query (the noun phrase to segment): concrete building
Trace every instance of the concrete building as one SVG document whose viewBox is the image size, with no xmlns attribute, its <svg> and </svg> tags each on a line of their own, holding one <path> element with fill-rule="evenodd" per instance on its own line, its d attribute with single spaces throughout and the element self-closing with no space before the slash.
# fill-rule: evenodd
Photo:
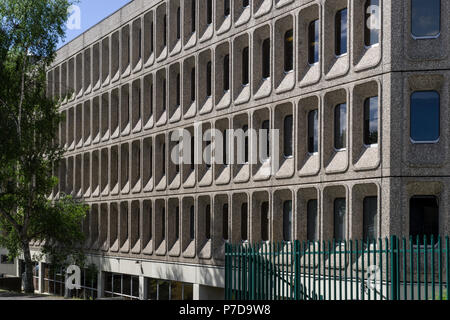
<svg viewBox="0 0 450 320">
<path fill-rule="evenodd" d="M 61 180 L 51 197 L 57 197 L 63 192 L 82 198 L 90 205 L 91 211 L 83 226 L 90 259 L 98 266 L 98 277 L 91 286 L 98 296 L 119 295 L 136 298 L 223 298 L 225 242 L 351 239 L 449 233 L 450 157 L 449 131 L 450 47 L 450 2 L 435 0 L 388 1 L 384 0 L 134 0 L 59 50 L 53 66 L 48 73 L 48 93 L 61 98 L 61 111 L 66 117 L 60 128 L 59 141 L 67 150 L 65 158 L 54 173 Z M 269 164 L 278 149 L 279 168 L 267 175 L 266 162 L 245 161 L 238 164 L 174 164 L 169 158 L 175 143 L 170 139 L 172 131 L 184 129 L 197 135 L 211 129 L 279 129 L 278 142 L 270 141 Z M 41 291 L 46 291 L 46 269 L 42 262 L 37 277 Z M 257 136 L 248 135 L 245 150 L 262 147 Z M 202 151 L 212 143 L 204 141 L 195 147 Z"/>
</svg>

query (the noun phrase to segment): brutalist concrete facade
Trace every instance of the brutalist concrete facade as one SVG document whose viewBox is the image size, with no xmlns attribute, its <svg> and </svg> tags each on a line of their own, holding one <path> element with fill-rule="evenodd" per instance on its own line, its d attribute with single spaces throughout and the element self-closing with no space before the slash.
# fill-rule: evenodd
<svg viewBox="0 0 450 320">
<path fill-rule="evenodd" d="M 363 235 L 363 202 L 365 197 L 377 197 L 377 236 L 409 236 L 409 199 L 416 195 L 436 195 L 439 200 L 439 233 L 449 234 L 448 212 L 450 153 L 448 137 L 450 115 L 448 111 L 450 80 L 450 3 L 441 0 L 441 34 L 433 39 L 414 39 L 411 35 L 411 1 L 379 1 L 381 25 L 378 44 L 368 47 L 364 45 L 365 0 L 254 0 L 243 6 L 244 1 L 230 0 L 228 13 L 227 1 L 221 0 L 135 0 L 59 50 L 49 74 L 49 93 L 61 97 L 61 110 L 66 119 L 62 124 L 58 141 L 67 148 L 65 159 L 55 171 L 61 183 L 51 196 L 56 197 L 63 192 L 82 198 L 92 207 L 84 226 L 87 237 L 86 247 L 101 270 L 194 283 L 199 298 L 210 287 L 223 287 L 224 241 L 242 242 L 242 225 L 247 225 L 247 241 L 283 240 L 283 202 L 292 201 L 293 239 L 307 240 L 307 202 L 314 198 L 318 203 L 318 240 L 333 239 L 333 205 L 336 198 L 345 198 L 345 238 L 360 239 Z M 279 129 L 283 140 L 283 118 L 293 115 L 293 157 L 280 157 L 280 169 L 272 175 L 262 175 L 261 164 L 177 166 L 170 162 L 170 133 L 180 127 L 194 133 L 196 123 L 201 122 L 204 129 L 259 128 L 264 120 L 269 120 L 272 129 Z M 413 144 L 410 138 L 409 104 L 411 92 L 435 89 L 440 95 L 440 140 L 432 144 Z M 378 96 L 378 144 L 366 146 L 363 140 L 363 106 L 366 98 Z M 335 15 L 342 8 L 348 8 L 347 54 L 335 56 Z M 345 148 L 336 151 L 334 145 L 334 107 L 341 103 L 347 103 Z M 308 153 L 308 112 L 318 108 L 319 120 L 318 153 Z M 319 63 L 309 64 L 308 57 L 310 22 L 320 20 Z M 293 29 L 293 71 L 284 72 L 284 35 Z M 270 38 L 270 77 L 262 77 L 263 41 Z M 262 235 L 261 205 L 269 202 L 269 236 Z M 242 56 L 246 46 L 249 50 L 249 78 L 246 86 Z M 228 86 L 224 74 L 228 70 L 231 74 Z M 193 205 L 195 220 L 189 219 Z M 191 234 L 191 223 L 195 224 L 195 235 Z M 258 141 L 252 138 L 249 143 L 256 146 Z M 206 84 L 211 73 L 211 88 Z M 206 229 L 210 222 L 210 235 Z"/>
</svg>

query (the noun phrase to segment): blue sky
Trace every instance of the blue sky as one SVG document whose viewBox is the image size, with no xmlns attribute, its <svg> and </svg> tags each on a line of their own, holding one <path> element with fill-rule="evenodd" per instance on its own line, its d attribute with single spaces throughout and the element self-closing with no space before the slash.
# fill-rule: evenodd
<svg viewBox="0 0 450 320">
<path fill-rule="evenodd" d="M 80 0 L 76 5 L 80 8 L 81 17 L 80 22 L 81 22 L 80 29 L 67 29 L 66 36 L 65 40 L 59 42 L 58 48 L 75 38 L 100 21 L 126 4 L 132 0 Z"/>
</svg>

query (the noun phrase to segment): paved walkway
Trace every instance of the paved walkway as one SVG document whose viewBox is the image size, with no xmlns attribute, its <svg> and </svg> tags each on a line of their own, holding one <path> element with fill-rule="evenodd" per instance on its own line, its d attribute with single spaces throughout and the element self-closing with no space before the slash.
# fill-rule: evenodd
<svg viewBox="0 0 450 320">
<path fill-rule="evenodd" d="M 28 295 L 20 293 L 3 291 L 0 291 L 0 300 L 64 300 L 64 298 L 55 296 L 41 295 L 35 294 L 37 295 Z"/>
</svg>

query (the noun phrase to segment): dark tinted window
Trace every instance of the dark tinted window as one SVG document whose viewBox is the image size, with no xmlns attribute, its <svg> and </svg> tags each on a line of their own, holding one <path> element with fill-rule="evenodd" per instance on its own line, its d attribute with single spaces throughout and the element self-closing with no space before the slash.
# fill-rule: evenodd
<svg viewBox="0 0 450 320">
<path fill-rule="evenodd" d="M 163 81 L 162 86 L 162 104 L 163 104 L 162 106 L 163 110 L 166 110 L 167 106 L 166 105 L 166 81 L 165 79 L 161 80 Z"/>
<path fill-rule="evenodd" d="M 344 103 L 345 104 L 340 104 L 335 107 L 334 120 L 334 147 L 338 150 L 346 148 L 346 137 L 347 121 L 347 117 L 346 104 Z"/>
<path fill-rule="evenodd" d="M 207 240 L 211 239 L 211 209 L 210 205 L 207 205 L 205 209 L 205 237 Z"/>
<path fill-rule="evenodd" d="M 177 19 L 176 23 L 177 23 L 176 27 L 176 31 L 177 39 L 179 40 L 181 36 L 181 10 L 179 6 L 177 9 Z"/>
<path fill-rule="evenodd" d="M 293 30 L 291 29 L 285 33 L 284 40 L 284 71 L 287 72 L 293 70 Z"/>
<path fill-rule="evenodd" d="M 416 242 L 416 238 L 419 237 L 419 241 L 423 244 L 423 237 L 427 235 L 427 242 L 430 243 L 430 238 L 432 234 L 436 238 L 439 234 L 439 208 L 438 199 L 433 196 L 417 196 L 410 199 L 410 234 Z"/>
<path fill-rule="evenodd" d="M 289 200 L 283 203 L 283 237 L 284 241 L 291 241 L 292 239 L 292 229 L 293 221 L 292 206 L 292 202 L 293 201 Z"/>
<path fill-rule="evenodd" d="M 284 156 L 287 157 L 291 157 L 293 154 L 293 140 L 292 142 L 293 136 L 293 115 L 289 115 L 284 118 L 284 139 L 283 137 L 284 145 Z"/>
<path fill-rule="evenodd" d="M 224 16 L 229 16 L 230 14 L 230 0 L 224 0 L 224 6 L 223 8 Z"/>
<path fill-rule="evenodd" d="M 364 107 L 364 144 L 369 145 L 378 144 L 378 97 L 372 97 L 365 100 Z"/>
<path fill-rule="evenodd" d="M 189 223 L 190 229 L 190 239 L 193 240 L 195 239 L 195 210 L 194 206 L 191 206 L 190 209 Z"/>
<path fill-rule="evenodd" d="M 411 22 L 411 31 L 413 36 L 418 37 L 434 37 L 440 34 L 440 30 L 441 10 L 441 0 L 411 0 L 411 7 L 412 11 Z"/>
<path fill-rule="evenodd" d="M 335 17 L 335 54 L 338 56 L 347 53 L 347 9 L 343 9 L 343 10 L 338 11 Z"/>
<path fill-rule="evenodd" d="M 245 85 L 249 84 L 249 48 L 247 47 L 245 47 L 242 52 L 242 84 Z"/>
<path fill-rule="evenodd" d="M 410 133 L 411 139 L 415 142 L 433 142 L 439 139 L 440 133 L 440 99 L 439 94 L 435 91 L 422 91 L 420 92 L 415 92 L 411 95 L 410 124 Z"/>
<path fill-rule="evenodd" d="M 309 50 L 308 51 L 308 60 L 310 64 L 318 63 L 319 59 L 319 26 L 320 28 L 319 20 L 315 20 L 310 23 L 308 33 L 308 39 L 309 37 L 308 46 Z"/>
<path fill-rule="evenodd" d="M 163 20 L 163 46 L 166 46 L 167 42 L 167 17 L 168 16 L 164 15 Z"/>
<path fill-rule="evenodd" d="M 308 114 L 308 152 L 311 153 L 317 153 L 318 151 L 318 110 L 311 110 Z"/>
<path fill-rule="evenodd" d="M 191 0 L 191 29 L 192 33 L 196 31 L 196 0 Z"/>
<path fill-rule="evenodd" d="M 181 95 L 181 91 L 180 84 L 181 86 L 180 79 L 180 75 L 178 72 L 176 82 L 176 103 L 179 107 L 180 103 Z"/>
<path fill-rule="evenodd" d="M 195 67 L 191 69 L 191 102 L 194 102 L 196 98 L 195 89 L 196 91 L 196 80 L 195 71 Z"/>
<path fill-rule="evenodd" d="M 313 200 L 309 200 L 307 204 L 307 240 L 310 241 L 316 241 L 319 239 L 318 236 L 318 210 L 317 201 L 318 200 L 314 199 Z"/>
<path fill-rule="evenodd" d="M 175 215 L 175 237 L 177 241 L 179 238 L 180 222 L 179 212 L 179 208 L 177 205 Z"/>
<path fill-rule="evenodd" d="M 265 78 L 269 78 L 270 76 L 270 65 L 271 67 L 270 58 L 270 39 L 268 38 L 264 40 L 262 46 L 262 77 Z"/>
<path fill-rule="evenodd" d="M 243 203 L 241 207 L 241 239 L 244 241 L 248 240 L 248 207 L 247 203 Z"/>
<path fill-rule="evenodd" d="M 365 46 L 371 46 L 375 44 L 379 43 L 379 27 L 380 19 L 379 12 L 380 14 L 379 0 L 367 0 L 365 4 L 365 11 L 364 36 Z"/>
<path fill-rule="evenodd" d="M 229 62 L 229 56 L 228 54 L 224 56 L 223 65 L 223 85 L 224 91 L 228 91 L 230 87 L 230 81 Z"/>
<path fill-rule="evenodd" d="M 345 233 L 346 229 L 345 227 L 346 205 L 346 199 L 344 198 L 337 198 L 334 202 L 334 237 L 336 241 L 340 241 L 345 240 Z"/>
<path fill-rule="evenodd" d="M 268 159 L 270 156 L 270 121 L 268 120 L 264 120 L 266 121 L 263 121 L 261 126 L 262 132 L 262 137 L 265 138 L 266 142 L 265 147 L 266 149 L 264 154 L 265 158 L 264 160 Z"/>
<path fill-rule="evenodd" d="M 263 202 L 261 205 L 261 239 L 264 241 L 268 241 L 269 239 L 269 202 Z"/>
<path fill-rule="evenodd" d="M 223 209 L 223 213 L 222 228 L 223 238 L 224 240 L 228 240 L 229 238 L 228 225 L 229 221 L 228 204 L 224 204 Z"/>
<path fill-rule="evenodd" d="M 248 7 L 249 5 L 249 0 L 242 0 L 242 6 L 244 7 Z"/>
<path fill-rule="evenodd" d="M 206 0 L 207 17 L 207 24 L 211 24 L 212 22 L 212 0 Z"/>
<path fill-rule="evenodd" d="M 372 241 L 376 240 L 378 235 L 377 208 L 378 206 L 377 201 L 377 197 L 365 197 L 363 203 L 363 240 L 365 241 L 367 240 Z"/>
<path fill-rule="evenodd" d="M 248 163 L 249 161 L 249 143 L 248 130 L 248 126 L 246 125 L 245 124 L 242 128 L 243 131 L 245 135 L 244 142 L 244 158 L 245 163 Z"/>
<path fill-rule="evenodd" d="M 207 64 L 206 73 L 206 94 L 209 98 L 211 96 L 212 92 L 212 67 L 211 62 L 210 60 Z"/>
<path fill-rule="evenodd" d="M 165 239 L 165 235 L 166 235 L 165 231 L 166 227 L 166 221 L 165 208 L 162 208 L 161 211 L 161 231 L 162 239 Z"/>
</svg>

